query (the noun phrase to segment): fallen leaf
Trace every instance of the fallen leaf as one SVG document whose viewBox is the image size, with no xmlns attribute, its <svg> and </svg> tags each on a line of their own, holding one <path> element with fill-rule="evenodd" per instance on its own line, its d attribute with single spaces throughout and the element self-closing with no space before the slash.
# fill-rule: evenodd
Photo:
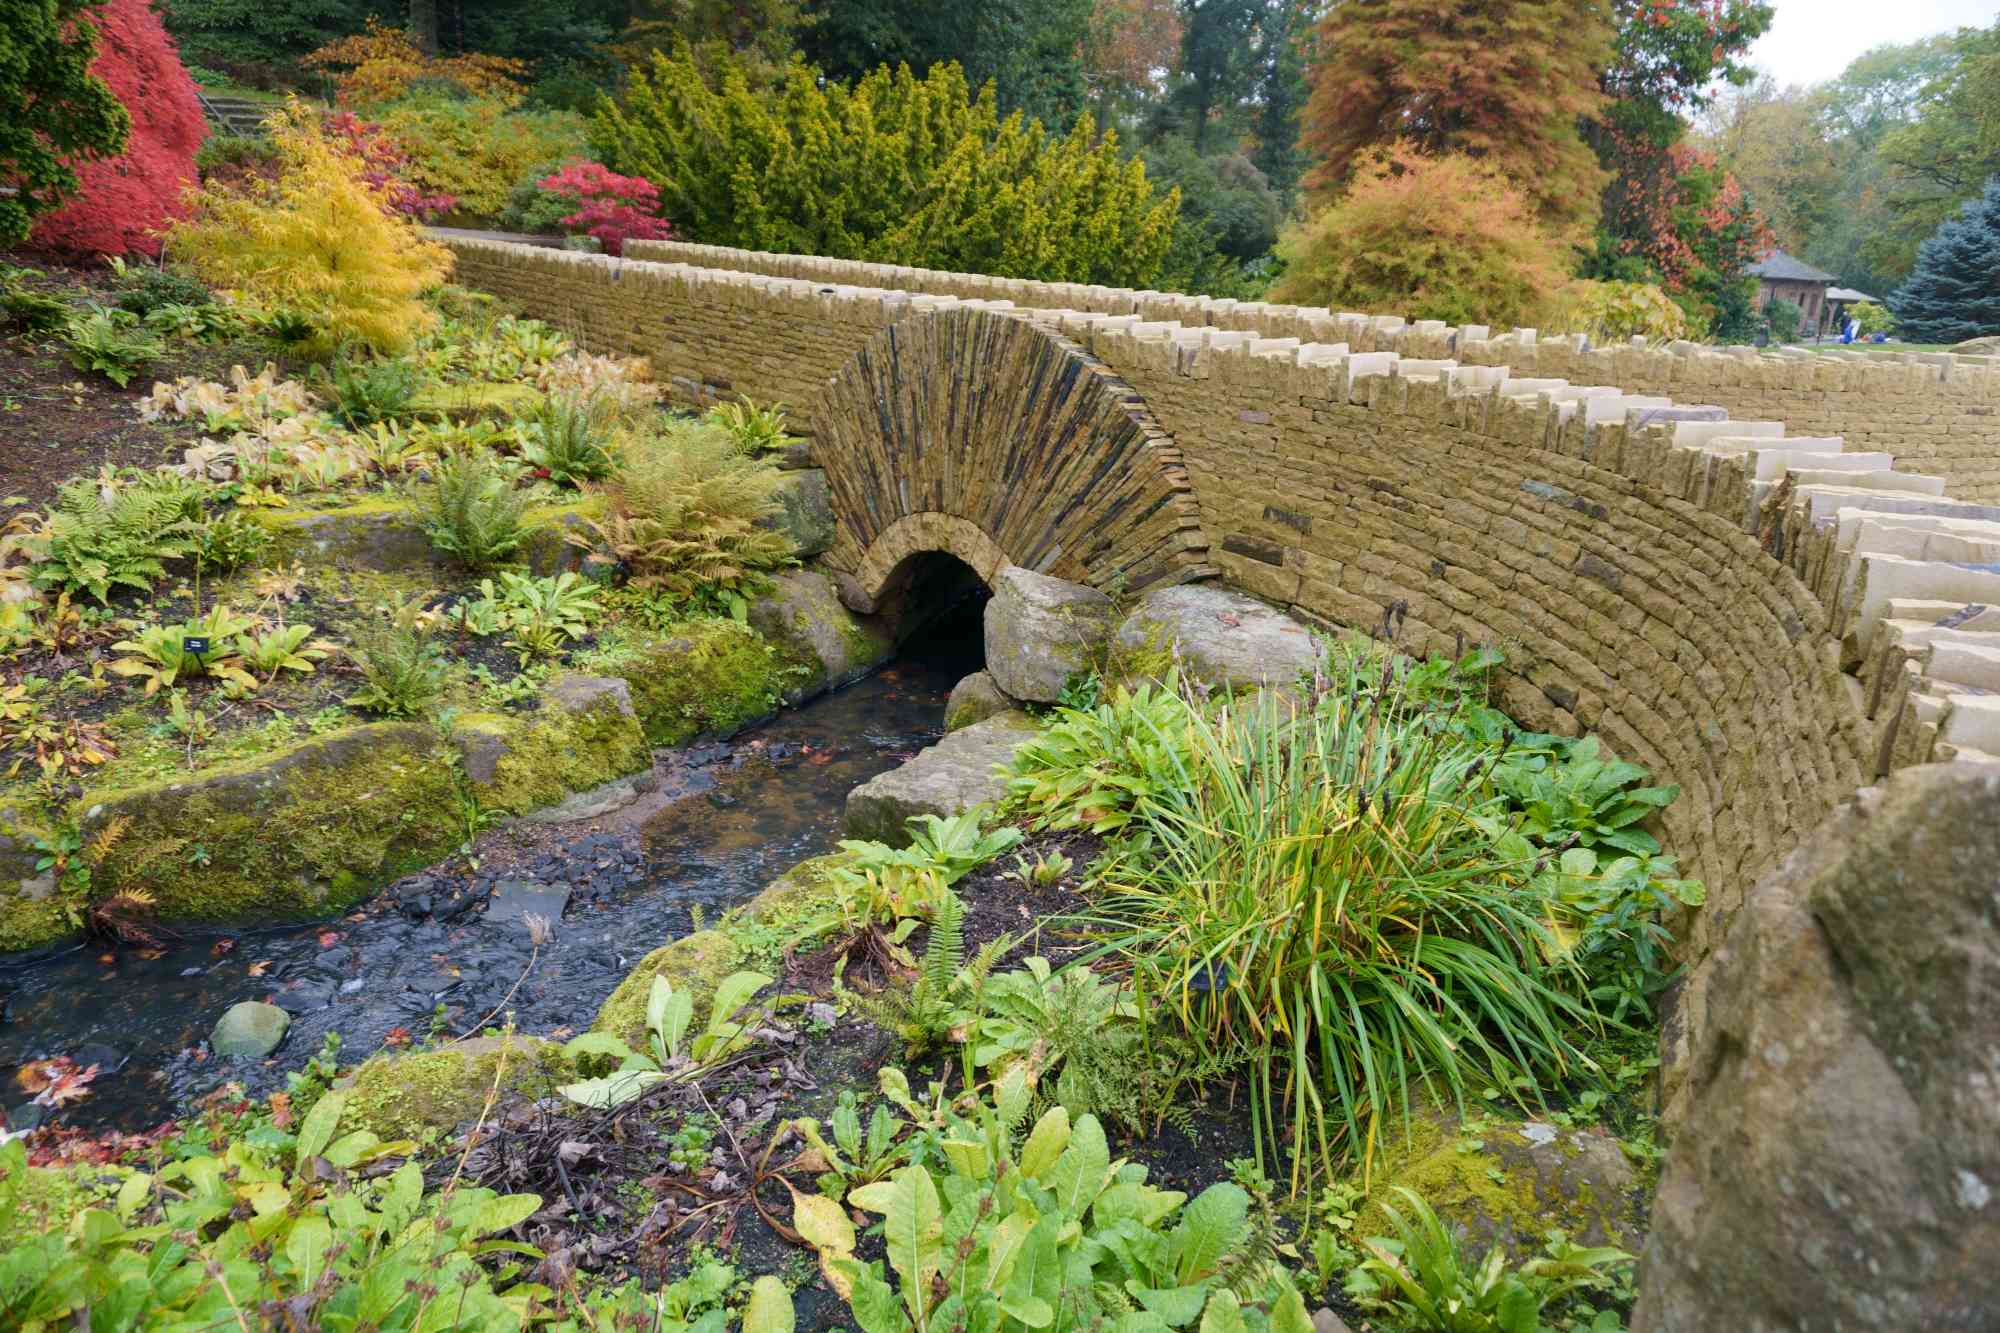
<svg viewBox="0 0 2000 1333">
<path fill-rule="evenodd" d="M 384 1044 L 390 1046 L 401 1046 L 408 1045 L 412 1039 L 412 1034 L 407 1028 L 399 1026 L 391 1029 L 384 1036 Z"/>
<path fill-rule="evenodd" d="M 343 937 L 341 932 L 330 930 L 324 930 L 317 935 L 317 943 L 322 950 L 331 949 L 340 942 Z"/>
<path fill-rule="evenodd" d="M 248 965 L 247 974 L 251 977 L 260 977 L 264 975 L 271 965 L 271 960 L 258 960 Z"/>
<path fill-rule="evenodd" d="M 216 940 L 211 949 L 212 956 L 221 957 L 232 953 L 236 946 L 236 941 L 230 937 Z"/>
</svg>

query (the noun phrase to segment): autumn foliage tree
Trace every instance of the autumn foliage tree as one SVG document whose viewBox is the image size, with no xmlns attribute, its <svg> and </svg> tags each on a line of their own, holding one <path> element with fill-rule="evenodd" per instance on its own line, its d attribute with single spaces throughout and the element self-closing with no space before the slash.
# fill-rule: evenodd
<svg viewBox="0 0 2000 1333">
<path fill-rule="evenodd" d="M 468 93 L 489 95 L 511 103 L 521 96 L 528 67 L 523 61 L 479 53 L 442 57 L 424 50 L 413 35 L 403 29 L 385 26 L 371 17 L 364 32 L 328 43 L 303 57 L 302 65 L 335 73 L 336 95 L 343 106 L 380 106 L 401 97 L 420 81 L 453 83 Z"/>
<path fill-rule="evenodd" d="M 172 231 L 172 251 L 216 287 L 233 290 L 256 305 L 300 314 L 313 324 L 315 349 L 324 352 L 352 341 L 386 353 L 400 350 L 436 320 L 419 296 L 445 279 L 451 268 L 450 252 L 426 240 L 418 226 L 391 206 L 391 186 L 371 181 L 372 165 L 326 128 L 316 113 L 296 101 L 266 122 L 281 169 L 275 181 L 248 180 L 240 189 L 210 186 L 197 198 L 193 216 Z"/>
<path fill-rule="evenodd" d="M 1457 154 L 1429 158 L 1405 148 L 1369 159 L 1342 199 L 1282 235 L 1277 250 L 1288 266 L 1270 296 L 1276 301 L 1442 320 L 1455 324 L 1534 325 L 1566 278 L 1563 250 L 1537 222 L 1535 204 L 1489 160 Z"/>
<path fill-rule="evenodd" d="M 130 118 L 115 94 L 92 69 L 99 35 L 90 0 L 56 0 L 10 7 L 6 24 L 0 24 L 0 105 L 9 109 L 0 119 L 0 179 L 12 186 L 12 193 L 0 193 L 0 250 L 24 240 L 34 219 L 58 206 L 62 199 L 77 188 L 76 163 L 82 159 L 116 153 L 125 147 Z"/>
<path fill-rule="evenodd" d="M 1604 174 L 1578 126 L 1605 105 L 1598 76 L 1613 60 L 1610 0 L 1344 0 L 1328 9 L 1318 25 L 1302 143 L 1318 159 L 1305 183 L 1318 198 L 1331 199 L 1369 167 L 1377 148 L 1436 157 L 1456 153 L 1484 161 L 1496 175 L 1518 183 L 1540 221 L 1565 237 L 1586 235 L 1595 223 Z"/>
<path fill-rule="evenodd" d="M 30 239 L 36 246 L 74 257 L 158 253 L 160 230 L 184 212 L 183 195 L 196 179 L 194 156 L 207 132 L 193 85 L 168 34 L 146 0 L 109 0 L 93 13 L 98 45 L 90 69 L 126 109 L 131 127 L 122 154 L 88 158 L 73 164 L 77 185 L 71 198 L 37 222 Z"/>
</svg>

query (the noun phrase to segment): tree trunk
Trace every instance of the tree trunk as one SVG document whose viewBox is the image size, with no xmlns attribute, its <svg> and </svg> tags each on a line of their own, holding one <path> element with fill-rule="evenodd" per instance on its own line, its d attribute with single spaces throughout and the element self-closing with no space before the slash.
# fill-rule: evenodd
<svg viewBox="0 0 2000 1333">
<path fill-rule="evenodd" d="M 435 57 L 439 50 L 438 0 L 410 0 L 408 26 L 412 38 L 426 56 Z"/>
</svg>

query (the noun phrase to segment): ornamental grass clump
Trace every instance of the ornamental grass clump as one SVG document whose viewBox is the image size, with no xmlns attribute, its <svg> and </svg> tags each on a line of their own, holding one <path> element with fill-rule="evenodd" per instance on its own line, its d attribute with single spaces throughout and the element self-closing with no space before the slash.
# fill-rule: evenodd
<svg viewBox="0 0 2000 1333">
<path fill-rule="evenodd" d="M 1408 1116 L 1414 1086 L 1458 1100 L 1471 1088 L 1526 1096 L 1588 1066 L 1571 1037 L 1596 1022 L 1587 1005 L 1565 993 L 1534 864 L 1503 845 L 1505 828 L 1474 797 L 1496 755 L 1467 743 L 1384 672 L 1379 686 L 1351 665 L 1323 695 L 1300 709 L 1273 699 L 1188 712 L 1174 739 L 1179 781 L 1150 784 L 1117 851 L 1097 876 L 1109 949 L 1130 964 L 1137 989 L 1215 1050 L 1246 1063 L 1259 1153 L 1274 1151 L 1289 1126 L 1292 1187 L 1302 1188 L 1318 1168 L 1373 1149 L 1386 1119 Z"/>
</svg>

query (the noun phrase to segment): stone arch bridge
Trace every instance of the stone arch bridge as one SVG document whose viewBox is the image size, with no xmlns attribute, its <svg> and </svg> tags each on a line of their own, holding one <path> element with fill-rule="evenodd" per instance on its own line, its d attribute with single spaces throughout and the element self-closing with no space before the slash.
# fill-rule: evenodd
<svg viewBox="0 0 2000 1333">
<path fill-rule="evenodd" d="M 911 556 L 946 550 L 986 577 L 1009 562 L 1106 588 L 1218 577 L 1320 623 L 1372 626 L 1394 609 L 1413 652 L 1495 641 L 1511 661 L 1500 702 L 1527 724 L 1589 733 L 1684 789 L 1668 816 L 1668 839 L 1711 892 L 1688 941 L 1695 960 L 1712 948 L 1750 883 L 1777 864 L 1841 799 L 1893 769 L 1936 760 L 2000 756 L 2000 369 L 1991 358 L 1774 355 L 1682 345 L 1591 350 L 1576 340 L 1141 292 L 1023 282 L 666 243 L 635 243 L 627 260 L 450 236 L 462 282 L 509 297 L 599 351 L 645 355 L 681 398 L 782 401 L 809 434 L 839 526 L 826 560 L 860 604 L 882 595 Z"/>
</svg>

